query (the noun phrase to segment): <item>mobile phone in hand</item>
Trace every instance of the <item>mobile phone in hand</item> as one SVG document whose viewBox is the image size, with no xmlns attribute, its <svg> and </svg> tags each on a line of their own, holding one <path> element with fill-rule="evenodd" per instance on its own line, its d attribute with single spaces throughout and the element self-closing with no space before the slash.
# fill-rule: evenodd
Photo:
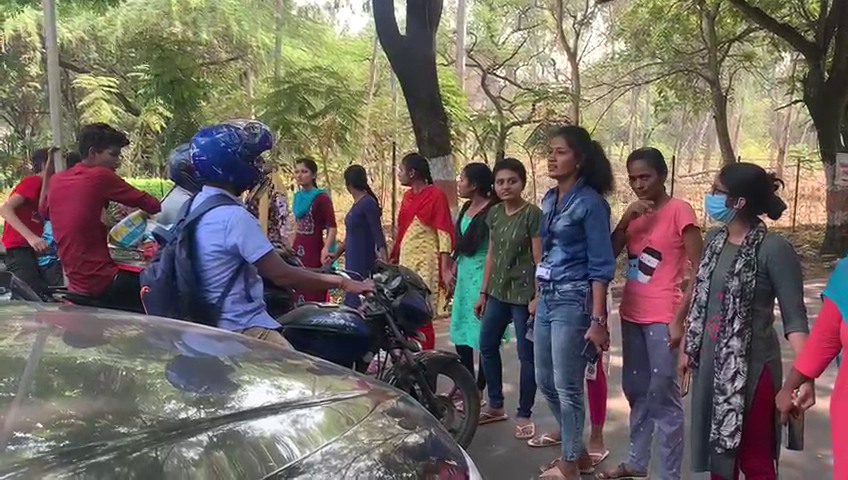
<svg viewBox="0 0 848 480">
<path fill-rule="evenodd" d="M 594 343 L 590 340 L 586 340 L 584 347 L 581 354 L 586 359 L 588 363 L 596 363 L 598 359 L 599 355 L 596 347 Z"/>
<path fill-rule="evenodd" d="M 689 393 L 692 371 L 691 373 L 691 369 L 686 369 L 685 373 L 683 374 L 681 380 L 680 378 L 681 384 L 681 396 L 684 397 Z"/>
</svg>

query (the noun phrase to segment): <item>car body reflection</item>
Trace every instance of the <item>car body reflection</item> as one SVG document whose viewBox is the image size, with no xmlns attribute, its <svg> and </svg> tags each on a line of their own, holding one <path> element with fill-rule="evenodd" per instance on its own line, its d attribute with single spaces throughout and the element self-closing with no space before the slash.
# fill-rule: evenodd
<svg viewBox="0 0 848 480">
<path fill-rule="evenodd" d="M 13 303 L 0 304 L 0 478 L 177 478 L 181 479 L 256 478 L 415 478 L 459 479 L 479 477 L 467 456 L 432 416 L 401 392 L 331 364 L 235 334 L 181 322 L 82 307 Z"/>
</svg>

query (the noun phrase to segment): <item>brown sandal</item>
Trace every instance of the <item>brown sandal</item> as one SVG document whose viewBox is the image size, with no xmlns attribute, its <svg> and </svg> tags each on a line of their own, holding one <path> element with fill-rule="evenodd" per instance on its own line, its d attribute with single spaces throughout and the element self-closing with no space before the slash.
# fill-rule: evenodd
<svg viewBox="0 0 848 480">
<path fill-rule="evenodd" d="M 519 424 L 516 424 L 515 429 L 515 438 L 521 440 L 525 440 L 532 439 L 535 435 L 536 431 L 535 427 L 535 423 L 531 422 L 528 424 L 523 425 Z"/>
</svg>

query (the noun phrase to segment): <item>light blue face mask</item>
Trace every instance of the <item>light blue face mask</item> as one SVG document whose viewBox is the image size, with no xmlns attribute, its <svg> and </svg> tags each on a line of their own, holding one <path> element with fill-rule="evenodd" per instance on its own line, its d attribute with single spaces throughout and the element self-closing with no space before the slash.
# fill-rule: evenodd
<svg viewBox="0 0 848 480">
<path fill-rule="evenodd" d="M 714 220 L 721 223 L 726 224 L 732 221 L 735 217 L 737 213 L 736 209 L 727 206 L 728 195 L 721 193 L 708 193 L 705 198 L 705 208 L 708 215 Z"/>
</svg>

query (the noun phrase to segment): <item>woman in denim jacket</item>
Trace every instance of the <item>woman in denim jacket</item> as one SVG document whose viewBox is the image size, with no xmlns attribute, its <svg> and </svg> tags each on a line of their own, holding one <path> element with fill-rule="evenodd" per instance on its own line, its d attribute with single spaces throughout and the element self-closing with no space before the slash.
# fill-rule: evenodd
<svg viewBox="0 0 848 480">
<path fill-rule="evenodd" d="M 610 234 L 610 207 L 603 196 L 612 190 L 613 180 L 611 165 L 599 144 L 591 139 L 587 131 L 579 126 L 564 126 L 553 131 L 549 138 L 548 168 L 550 177 L 559 183 L 547 193 L 542 202 L 543 215 L 541 229 L 543 256 L 535 274 L 539 292 L 535 324 L 535 359 L 537 383 L 561 429 L 562 457 L 551 463 L 540 478 L 549 479 L 579 479 L 581 475 L 593 472 L 592 462 L 583 444 L 584 408 L 584 380 L 586 365 L 610 345 L 607 327 L 607 288 L 614 275 L 615 263 Z"/>
</svg>

